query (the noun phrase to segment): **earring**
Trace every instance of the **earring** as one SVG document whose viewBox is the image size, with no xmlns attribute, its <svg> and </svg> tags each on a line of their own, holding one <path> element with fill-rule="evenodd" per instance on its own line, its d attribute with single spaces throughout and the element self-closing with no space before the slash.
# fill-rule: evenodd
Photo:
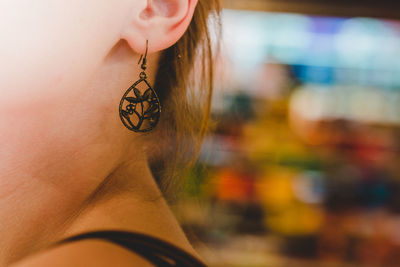
<svg viewBox="0 0 400 267">
<path fill-rule="evenodd" d="M 147 76 L 145 72 L 147 65 L 148 39 L 146 41 L 146 50 L 145 55 L 140 57 L 138 64 L 142 62 L 141 67 L 142 71 L 139 76 L 140 79 L 135 82 L 125 93 L 120 101 L 119 110 L 120 118 L 125 127 L 134 132 L 148 132 L 155 128 L 158 123 L 161 111 L 161 105 L 158 96 L 147 80 Z"/>
</svg>

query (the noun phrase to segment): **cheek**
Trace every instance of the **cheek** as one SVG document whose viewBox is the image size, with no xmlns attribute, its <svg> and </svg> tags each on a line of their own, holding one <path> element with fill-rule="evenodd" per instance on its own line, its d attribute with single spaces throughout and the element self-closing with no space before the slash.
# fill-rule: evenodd
<svg viewBox="0 0 400 267">
<path fill-rule="evenodd" d="M 96 63 L 94 59 L 97 52 L 95 47 L 89 48 L 93 43 L 87 33 L 93 29 L 90 20 L 85 12 L 85 7 L 90 8 L 83 4 L 81 9 L 71 1 L 65 1 L 64 5 L 57 0 L 49 1 L 14 0 L 10 1 L 0 0 L 0 35 L 2 40 L 0 44 L 0 91 L 1 95 L 0 102 L 2 108 L 6 107 L 11 108 L 15 104 L 33 104 L 68 92 L 61 87 L 76 88 L 88 74 Z M 92 30 L 93 35 L 97 33 Z M 74 92 L 69 89 L 69 93 Z"/>
<path fill-rule="evenodd" d="M 104 28 L 106 18 L 102 10 L 108 1 L 96 0 L 0 0 L 0 140 L 2 148 L 0 150 L 0 176 L 15 176 L 16 172 L 23 173 L 39 173 L 46 168 L 45 164 L 60 165 L 60 170 L 67 171 L 72 158 L 77 158 L 77 152 L 94 138 L 92 132 L 85 132 L 83 128 L 90 129 L 90 117 L 94 111 L 89 100 L 93 93 L 85 90 L 91 77 L 114 41 L 112 36 L 105 35 Z M 110 28 L 109 32 L 113 32 L 113 22 L 107 24 Z M 84 161 L 76 161 L 77 166 Z"/>
<path fill-rule="evenodd" d="M 101 63 L 102 59 L 114 42 L 112 34 L 118 32 L 113 28 L 117 23 L 107 23 L 113 16 L 105 14 L 107 0 L 34 0 L 0 0 L 0 130 L 8 126 L 4 123 L 10 120 L 14 121 L 15 127 L 30 127 L 35 121 L 37 128 L 49 123 L 49 119 L 61 118 L 66 109 L 75 109 L 74 104 L 91 92 L 85 90 L 91 77 Z M 104 25 L 108 26 L 109 31 L 104 31 Z M 48 121 L 39 121 L 42 117 Z"/>
<path fill-rule="evenodd" d="M 86 81 L 95 68 L 120 37 L 118 31 L 124 22 L 124 15 L 118 14 L 124 1 L 94 0 L 34 0 L 0 0 L 0 108 L 14 104 L 24 102 L 28 104 L 50 99 L 52 101 L 59 95 L 74 94 Z"/>
</svg>

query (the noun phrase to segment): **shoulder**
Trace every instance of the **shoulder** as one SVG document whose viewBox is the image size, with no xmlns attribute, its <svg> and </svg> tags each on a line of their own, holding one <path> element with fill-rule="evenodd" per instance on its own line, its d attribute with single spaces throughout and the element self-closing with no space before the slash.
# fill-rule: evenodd
<svg viewBox="0 0 400 267">
<path fill-rule="evenodd" d="M 151 267 L 155 267 L 150 262 L 133 252 L 115 244 L 99 240 L 86 240 L 67 244 L 39 253 L 36 255 L 29 257 L 14 265 L 11 267 L 35 267 L 56 266 L 60 267 L 75 266 L 89 266 L 104 267 L 113 266 L 128 267 L 132 266 Z"/>
</svg>

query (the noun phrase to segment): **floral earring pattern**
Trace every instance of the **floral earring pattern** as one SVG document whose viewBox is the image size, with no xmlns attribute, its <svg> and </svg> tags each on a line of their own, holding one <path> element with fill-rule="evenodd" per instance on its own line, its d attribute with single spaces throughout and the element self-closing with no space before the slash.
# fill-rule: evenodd
<svg viewBox="0 0 400 267">
<path fill-rule="evenodd" d="M 120 117 L 124 125 L 130 130 L 137 132 L 147 132 L 152 130 L 158 123 L 161 111 L 161 107 L 159 99 L 155 91 L 150 86 L 142 72 L 141 74 L 141 78 L 132 85 L 125 93 L 121 100 L 119 109 Z"/>
<path fill-rule="evenodd" d="M 133 84 L 125 93 L 120 101 L 119 110 L 120 118 L 125 127 L 134 132 L 148 132 L 155 128 L 159 121 L 161 110 L 161 105 L 158 96 L 147 80 L 147 76 L 145 72 L 147 65 L 148 39 L 146 41 L 146 50 L 145 55 L 140 57 L 138 64 L 142 63 L 141 67 L 143 71 L 139 75 L 140 79 Z"/>
</svg>

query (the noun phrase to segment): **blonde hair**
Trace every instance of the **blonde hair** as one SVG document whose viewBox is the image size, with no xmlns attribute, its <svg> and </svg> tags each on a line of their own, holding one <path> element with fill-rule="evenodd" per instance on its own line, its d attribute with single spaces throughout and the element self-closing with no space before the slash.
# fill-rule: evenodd
<svg viewBox="0 0 400 267">
<path fill-rule="evenodd" d="M 216 33 L 217 39 L 220 33 L 221 25 L 219 18 L 220 10 L 219 0 L 199 0 L 189 27 L 180 40 L 174 45 L 163 52 L 160 57 L 159 64 L 154 86 L 159 95 L 163 110 L 158 132 L 159 136 L 164 142 L 160 152 L 161 156 L 152 164 L 152 170 L 161 189 L 165 195 L 170 195 L 182 183 L 183 173 L 195 162 L 203 140 L 208 130 L 212 96 L 214 87 L 214 70 L 213 65 L 214 55 L 212 39 L 212 33 Z M 210 27 L 211 22 L 213 25 L 212 32 Z"/>
</svg>

